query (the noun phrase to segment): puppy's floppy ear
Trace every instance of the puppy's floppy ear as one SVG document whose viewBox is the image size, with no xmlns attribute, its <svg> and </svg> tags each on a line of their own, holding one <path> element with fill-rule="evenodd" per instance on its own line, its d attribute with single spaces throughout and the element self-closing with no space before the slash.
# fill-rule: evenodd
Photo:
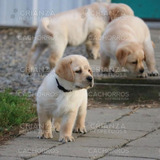
<svg viewBox="0 0 160 160">
<path fill-rule="evenodd" d="M 130 51 L 125 48 L 121 48 L 117 50 L 116 55 L 118 61 L 121 66 L 124 67 L 126 63 L 127 59 L 127 57 L 130 53 Z"/>
<path fill-rule="evenodd" d="M 74 82 L 74 73 L 71 67 L 72 61 L 72 59 L 68 58 L 64 58 L 60 60 L 55 69 L 56 74 L 61 78 L 71 82 Z"/>
</svg>

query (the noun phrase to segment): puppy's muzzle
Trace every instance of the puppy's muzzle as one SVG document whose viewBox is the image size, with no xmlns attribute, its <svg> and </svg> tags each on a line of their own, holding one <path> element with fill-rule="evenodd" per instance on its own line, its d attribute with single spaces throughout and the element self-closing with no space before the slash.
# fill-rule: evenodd
<svg viewBox="0 0 160 160">
<path fill-rule="evenodd" d="M 138 71 L 141 73 L 145 72 L 144 71 L 144 68 L 142 68 Z"/>
<path fill-rule="evenodd" d="M 88 82 L 92 82 L 93 78 L 90 76 L 89 76 L 86 78 Z"/>
<path fill-rule="evenodd" d="M 94 82 L 93 77 L 89 76 L 87 76 L 86 79 L 89 83 L 91 88 L 92 86 L 93 88 Z"/>
</svg>

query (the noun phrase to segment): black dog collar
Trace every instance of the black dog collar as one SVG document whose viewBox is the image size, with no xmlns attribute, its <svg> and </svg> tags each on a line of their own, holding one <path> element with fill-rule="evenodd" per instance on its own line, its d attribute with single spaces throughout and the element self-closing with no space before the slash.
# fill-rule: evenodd
<svg viewBox="0 0 160 160">
<path fill-rule="evenodd" d="M 60 85 L 58 80 L 57 79 L 56 77 L 57 87 L 64 92 L 72 92 L 72 90 L 68 90 L 64 88 L 64 87 Z"/>
</svg>

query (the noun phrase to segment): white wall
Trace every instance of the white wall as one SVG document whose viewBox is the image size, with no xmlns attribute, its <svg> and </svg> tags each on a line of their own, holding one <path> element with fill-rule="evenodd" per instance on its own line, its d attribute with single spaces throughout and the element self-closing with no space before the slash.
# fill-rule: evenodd
<svg viewBox="0 0 160 160">
<path fill-rule="evenodd" d="M 96 1 L 98 1 L 96 0 L 0 0 L 0 26 L 36 26 L 41 18 L 44 17 L 58 13 L 64 11 L 79 7 L 84 5 L 92 3 Z M 99 1 L 107 1 L 105 0 L 98 0 Z"/>
</svg>

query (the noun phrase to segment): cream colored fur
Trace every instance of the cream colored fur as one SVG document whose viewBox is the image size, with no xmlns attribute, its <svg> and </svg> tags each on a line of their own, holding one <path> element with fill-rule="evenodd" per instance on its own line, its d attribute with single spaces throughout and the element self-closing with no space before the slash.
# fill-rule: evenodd
<svg viewBox="0 0 160 160">
<path fill-rule="evenodd" d="M 73 46 L 77 46 L 81 44 L 86 42 L 86 49 L 89 55 L 91 55 L 96 60 L 99 56 L 99 44 L 100 38 L 106 27 L 108 23 L 118 17 L 125 15 L 133 15 L 133 11 L 129 6 L 122 4 L 97 3 L 92 3 L 94 4 L 89 5 L 76 9 L 65 12 L 52 16 L 44 18 L 41 21 L 36 32 L 35 38 L 32 45 L 31 49 L 28 54 L 28 59 L 26 68 L 26 72 L 30 74 L 30 73 L 34 71 L 34 66 L 40 55 L 47 49 L 48 49 L 50 53 L 49 62 L 51 68 L 54 68 L 57 62 L 63 55 L 67 45 Z"/>
<path fill-rule="evenodd" d="M 102 71 L 108 71 L 109 69 L 110 62 L 110 58 L 114 59 L 116 61 L 117 65 L 117 66 L 124 67 L 130 71 L 131 72 L 135 73 L 139 76 L 145 77 L 147 75 L 144 71 L 144 63 L 145 61 L 149 71 L 148 75 L 153 76 L 158 76 L 158 72 L 156 69 L 156 65 L 155 61 L 153 43 L 151 39 L 149 28 L 147 26 L 144 22 L 144 21 L 137 17 L 129 16 L 124 16 L 119 18 L 118 18 L 110 23 L 107 27 L 105 32 L 102 37 L 101 44 L 101 51 L 100 49 L 101 57 L 101 67 Z"/>
<path fill-rule="evenodd" d="M 75 124 L 75 132 L 86 133 L 85 122 L 86 115 L 87 111 L 87 89 L 93 86 L 94 82 L 93 80 L 92 71 L 86 58 L 82 56 L 73 55 L 64 58 L 60 60 L 54 69 L 46 76 L 38 90 L 37 95 L 37 108 L 40 130 L 40 137 L 49 138 L 53 137 L 52 133 L 52 129 L 54 127 L 56 131 L 60 131 L 59 141 L 66 142 L 70 141 L 74 141 L 72 134 L 73 128 Z M 70 92 L 64 92 L 57 87 L 56 77 L 58 79 L 59 83 L 63 87 L 68 90 L 73 90 Z M 92 78 L 92 80 L 88 81 L 88 77 Z M 54 126 L 52 127 L 52 121 L 54 121 Z"/>
</svg>

